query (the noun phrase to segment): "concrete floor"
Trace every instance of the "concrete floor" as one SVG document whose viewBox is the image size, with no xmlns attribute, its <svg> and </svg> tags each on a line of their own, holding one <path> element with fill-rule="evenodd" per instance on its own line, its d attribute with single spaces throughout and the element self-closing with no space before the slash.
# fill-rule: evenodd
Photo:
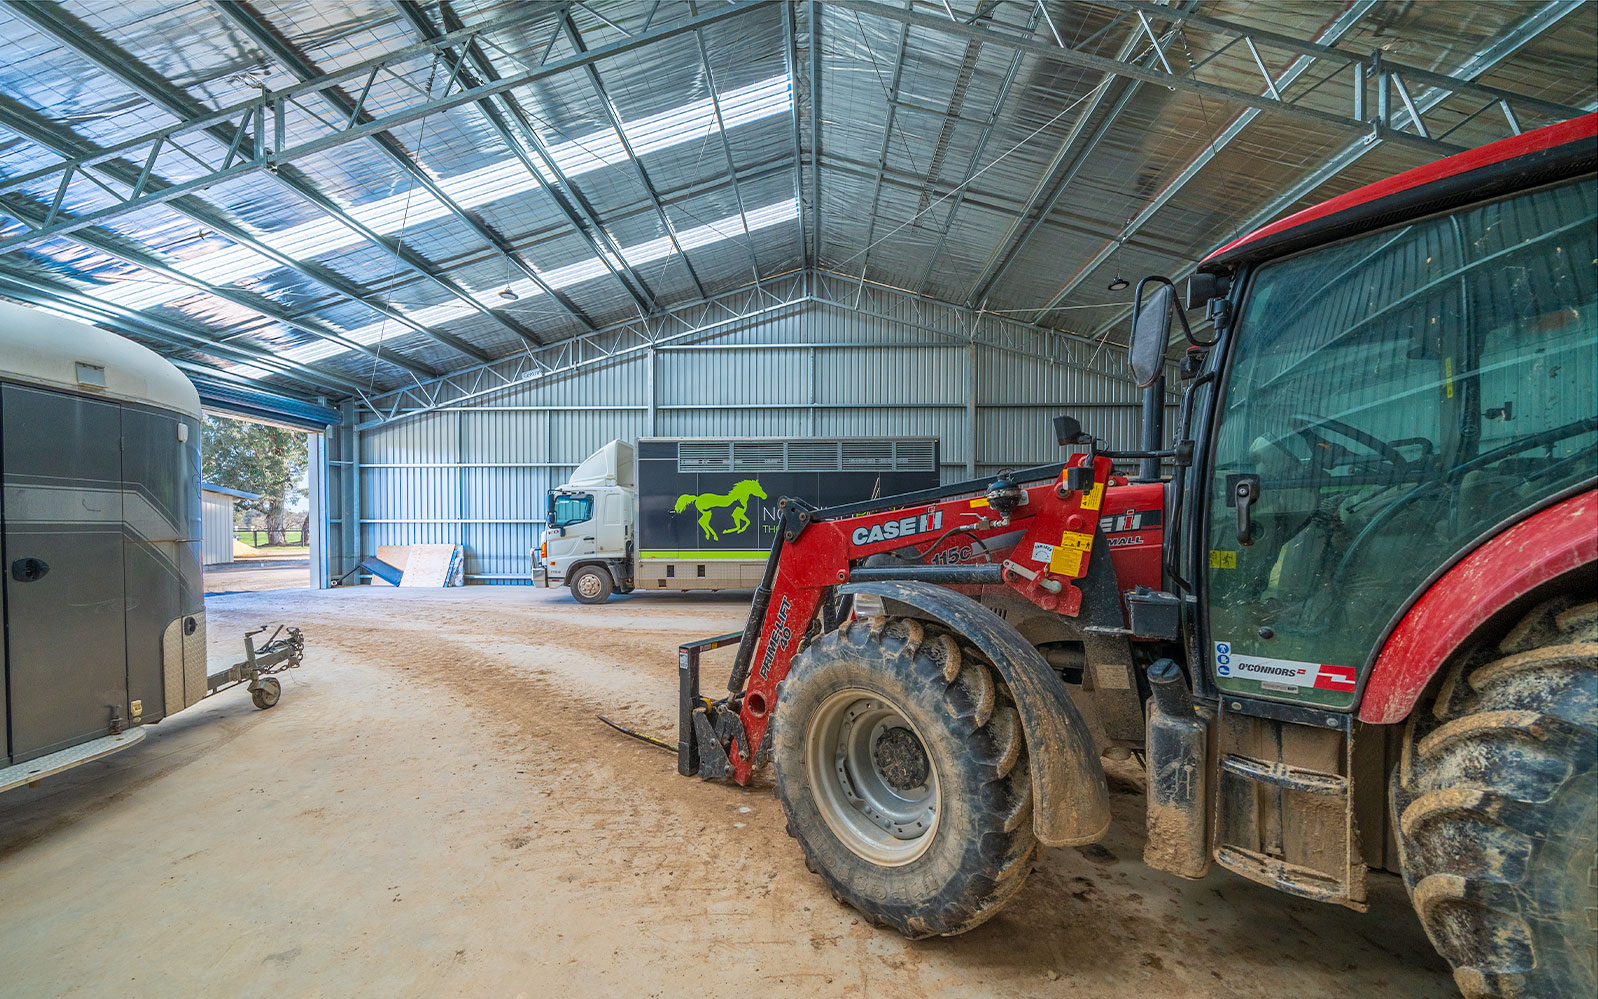
<svg viewBox="0 0 1598 999">
<path fill-rule="evenodd" d="M 1140 865 L 1141 797 L 1124 781 L 1112 796 L 1117 821 L 1102 845 L 1044 852 L 1022 893 L 992 921 L 964 937 L 909 943 L 836 904 L 803 865 L 768 787 L 744 789 L 677 778 L 671 755 L 617 735 L 592 719 L 597 710 L 660 735 L 671 732 L 678 641 L 736 629 L 745 597 L 641 595 L 581 608 L 562 591 L 478 587 L 438 591 L 359 587 L 321 593 L 297 589 L 218 596 L 207 603 L 213 668 L 228 662 L 245 627 L 278 619 L 304 627 L 309 647 L 305 667 L 286 675 L 281 705 L 261 713 L 235 688 L 153 728 L 142 746 L 0 798 L 0 993 L 9 996 L 550 996 L 1117 996 L 1455 996 L 1451 980 L 1424 938 L 1397 879 L 1375 877 L 1369 915 L 1298 901 L 1218 872 L 1195 884 L 1161 876 Z"/>
<path fill-rule="evenodd" d="M 203 569 L 203 584 L 208 598 L 230 594 L 282 589 L 310 588 L 309 559 L 301 558 L 262 558 L 242 559 L 231 563 L 208 566 Z"/>
</svg>

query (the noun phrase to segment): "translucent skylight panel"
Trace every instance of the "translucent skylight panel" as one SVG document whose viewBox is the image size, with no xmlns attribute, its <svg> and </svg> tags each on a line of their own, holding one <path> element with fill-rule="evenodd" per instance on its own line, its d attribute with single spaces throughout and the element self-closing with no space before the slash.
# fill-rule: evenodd
<svg viewBox="0 0 1598 999">
<path fill-rule="evenodd" d="M 639 156 L 692 141 L 701 141 L 715 128 L 714 109 L 708 97 L 622 125 Z M 445 192 L 463 206 L 474 207 L 538 188 L 541 183 L 514 157 L 439 181 Z M 387 234 L 451 215 L 450 209 L 418 185 L 387 197 L 345 209 L 350 216 L 375 231 Z M 311 260 L 362 242 L 356 231 L 332 218 L 321 217 L 260 236 L 261 242 L 290 257 Z M 280 265 L 273 259 L 235 243 L 205 255 L 170 263 L 176 269 L 212 285 L 228 285 L 270 272 Z M 786 74 L 720 94 L 723 118 L 728 130 L 790 111 L 792 84 Z M 626 162 L 626 152 L 613 130 L 603 130 L 551 146 L 551 155 L 568 175 L 575 176 Z M 142 309 L 167 304 L 194 294 L 192 289 L 172 283 L 132 281 L 101 289 L 102 296 L 127 308 Z M 685 248 L 742 236 L 742 222 L 733 217 L 678 234 Z M 545 278 L 556 288 L 591 280 L 608 273 L 603 261 L 593 257 L 550 272 Z M 627 260 L 635 265 L 661 259 L 675 251 L 669 239 L 660 238 L 626 249 Z M 462 303 L 452 302 L 416 312 L 418 322 L 446 322 L 472 310 Z M 751 229 L 775 223 L 766 217 L 792 219 L 797 211 L 791 200 L 750 214 Z M 312 360 L 345 351 L 338 345 L 320 341 L 294 350 L 327 352 L 295 359 Z M 524 297 L 540 294 L 540 288 L 525 280 L 513 287 Z M 351 339 L 369 335 L 375 340 L 382 324 L 350 332 Z"/>
<path fill-rule="evenodd" d="M 744 223 L 737 214 L 700 226 L 678 231 L 678 239 L 685 251 L 730 239 L 743 239 Z M 551 287 L 562 288 L 598 278 L 609 272 L 603 262 L 596 257 L 544 272 L 542 277 Z M 475 312 L 469 305 L 452 300 L 420 309 L 403 310 L 408 317 L 425 326 L 443 325 Z M 798 217 L 798 202 L 791 198 L 749 211 L 746 217 L 751 231 L 791 221 Z M 627 247 L 623 251 L 627 262 L 635 266 L 666 258 L 676 252 L 668 236 Z M 309 362 L 344 353 L 347 348 L 333 341 L 315 341 L 283 351 L 283 356 L 295 361 Z M 346 338 L 369 346 L 408 327 L 390 320 L 345 332 Z M 507 284 L 521 302 L 543 293 L 542 289 L 526 277 Z M 478 301 L 492 308 L 504 305 L 498 287 L 473 293 Z"/>
</svg>

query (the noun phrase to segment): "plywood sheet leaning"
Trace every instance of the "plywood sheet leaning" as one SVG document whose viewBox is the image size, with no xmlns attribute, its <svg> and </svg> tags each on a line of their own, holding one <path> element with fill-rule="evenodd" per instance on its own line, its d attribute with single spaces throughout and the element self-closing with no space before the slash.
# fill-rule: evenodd
<svg viewBox="0 0 1598 999">
<path fill-rule="evenodd" d="M 399 585 L 403 587 L 439 587 L 460 584 L 461 548 L 456 545 L 414 545 L 409 547 L 404 575 Z"/>
<path fill-rule="evenodd" d="M 403 545 L 399 546 L 387 545 L 378 545 L 376 552 L 376 556 L 383 561 L 403 572 L 407 567 L 408 556 L 413 546 Z"/>
</svg>

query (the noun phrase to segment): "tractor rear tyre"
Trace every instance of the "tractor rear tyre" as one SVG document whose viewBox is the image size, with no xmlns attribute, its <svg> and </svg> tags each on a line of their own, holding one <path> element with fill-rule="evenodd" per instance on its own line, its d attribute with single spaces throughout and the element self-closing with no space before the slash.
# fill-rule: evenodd
<svg viewBox="0 0 1598 999">
<path fill-rule="evenodd" d="M 602 567 L 590 565 L 578 569 L 572 577 L 570 583 L 570 589 L 575 600 L 584 604 L 599 604 L 605 602 L 613 591 L 613 581 L 608 571 Z"/>
<path fill-rule="evenodd" d="M 836 898 L 912 939 L 966 932 L 989 918 L 1022 886 L 1035 853 L 1028 758 L 1020 720 L 1007 689 L 980 655 L 939 626 L 915 620 L 878 617 L 850 622 L 818 638 L 794 662 L 775 715 L 772 746 L 777 793 L 808 867 L 825 881 Z"/>
<path fill-rule="evenodd" d="M 1409 723 L 1393 798 L 1404 877 L 1426 933 L 1453 967 L 1456 984 L 1469 999 L 1598 995 L 1598 880 L 1594 832 L 1598 824 L 1598 604 L 1561 597 L 1539 606 L 1517 625 L 1491 656 L 1463 660 L 1448 673 L 1430 711 L 1415 710 Z"/>
</svg>

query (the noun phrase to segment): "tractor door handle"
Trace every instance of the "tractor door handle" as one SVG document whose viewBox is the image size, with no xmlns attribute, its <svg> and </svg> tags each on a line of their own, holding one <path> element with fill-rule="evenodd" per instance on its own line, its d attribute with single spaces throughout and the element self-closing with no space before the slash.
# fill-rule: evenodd
<svg viewBox="0 0 1598 999">
<path fill-rule="evenodd" d="M 1237 515 L 1236 539 L 1241 546 L 1251 546 L 1255 541 L 1251 516 L 1251 505 L 1259 498 L 1260 492 L 1259 479 L 1255 476 L 1245 476 L 1238 479 L 1234 486 L 1234 496 Z"/>
<path fill-rule="evenodd" d="M 31 582 L 42 578 L 49 572 L 50 566 L 41 559 L 30 557 L 24 557 L 14 561 L 11 566 L 11 573 L 14 580 L 21 582 Z"/>
</svg>

